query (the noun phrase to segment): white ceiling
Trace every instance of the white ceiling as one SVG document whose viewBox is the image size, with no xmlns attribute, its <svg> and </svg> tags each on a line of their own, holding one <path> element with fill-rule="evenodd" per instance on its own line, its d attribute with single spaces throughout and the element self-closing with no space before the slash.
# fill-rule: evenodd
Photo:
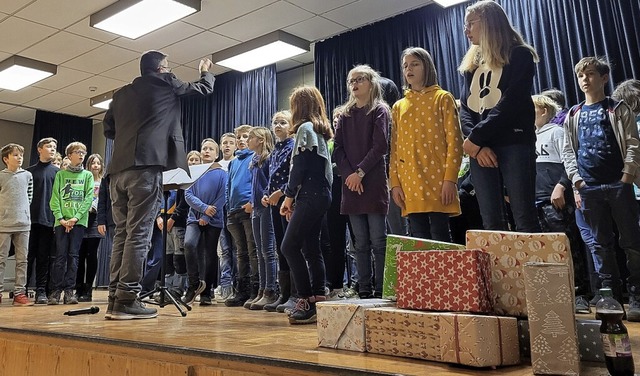
<svg viewBox="0 0 640 376">
<path fill-rule="evenodd" d="M 143 52 L 153 49 L 167 53 L 174 73 L 184 80 L 196 79 L 198 60 L 213 53 L 279 29 L 313 42 L 432 3 L 432 0 L 202 0 L 202 8 L 200 12 L 134 40 L 108 33 L 89 26 L 89 15 L 117 1 L 113 0 L 0 0 L 0 61 L 16 54 L 58 65 L 58 74 L 16 92 L 0 90 L 0 119 L 30 124 L 34 123 L 35 109 L 40 109 L 102 120 L 101 110 L 89 106 L 89 98 L 123 86 L 139 75 L 138 58 Z M 312 62 L 314 53 L 310 52 L 278 63 L 276 68 L 281 71 Z M 214 66 L 213 74 L 225 73 L 226 68 Z"/>
</svg>

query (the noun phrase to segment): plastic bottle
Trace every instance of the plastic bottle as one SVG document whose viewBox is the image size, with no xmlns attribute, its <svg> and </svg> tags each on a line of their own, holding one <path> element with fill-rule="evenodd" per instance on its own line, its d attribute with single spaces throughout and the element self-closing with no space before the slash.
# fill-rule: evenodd
<svg viewBox="0 0 640 376">
<path fill-rule="evenodd" d="M 602 288 L 599 293 L 602 297 L 596 305 L 596 315 L 601 321 L 600 331 L 603 343 L 606 365 L 609 372 L 612 376 L 619 376 L 634 375 L 634 365 L 628 333 L 627 329 L 622 321 L 624 313 L 622 305 L 614 299 L 611 289 L 607 288 Z"/>
</svg>

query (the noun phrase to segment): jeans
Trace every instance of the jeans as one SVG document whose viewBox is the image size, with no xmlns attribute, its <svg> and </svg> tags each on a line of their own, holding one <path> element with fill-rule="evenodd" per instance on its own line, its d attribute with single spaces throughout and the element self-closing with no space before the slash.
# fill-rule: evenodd
<svg viewBox="0 0 640 376">
<path fill-rule="evenodd" d="M 233 239 L 236 249 L 237 280 L 243 281 L 249 277 L 252 284 L 259 284 L 259 279 L 258 262 L 255 241 L 253 234 L 250 214 L 243 211 L 245 210 L 237 210 L 228 214 L 227 227 Z"/>
<path fill-rule="evenodd" d="M 155 289 L 156 282 L 158 281 L 162 266 L 163 258 L 163 236 L 162 232 L 154 222 L 151 240 L 151 245 L 147 255 L 143 276 L 140 282 L 141 286 L 141 290 L 143 293 L 151 291 Z"/>
<path fill-rule="evenodd" d="M 0 233 L 0 293 L 3 289 L 5 267 L 11 243 L 13 242 L 15 249 L 15 260 L 16 264 L 15 269 L 15 279 L 14 292 L 18 294 L 21 293 L 25 293 L 27 280 L 26 278 L 28 261 L 27 258 L 30 231 L 22 231 L 21 232 L 5 233 Z"/>
<path fill-rule="evenodd" d="M 110 266 L 109 296 L 115 297 L 124 304 L 128 303 L 136 299 L 141 289 L 140 283 L 147 253 L 149 249 L 155 219 L 160 207 L 162 196 L 162 168 L 154 166 L 140 169 L 127 170 L 111 175 L 110 186 L 110 194 L 112 202 L 113 219 L 116 227 L 114 236 Z"/>
<path fill-rule="evenodd" d="M 184 244 L 187 273 L 189 286 L 197 286 L 201 278 L 206 282 L 206 287 L 202 294 L 205 296 L 211 296 L 212 288 L 217 281 L 218 271 L 218 265 L 217 246 L 221 228 L 210 226 L 211 225 L 202 226 L 197 223 L 192 223 L 187 225 Z"/>
<path fill-rule="evenodd" d="M 342 189 L 342 178 L 334 176 L 334 181 L 332 187 L 332 200 L 331 205 L 327 212 L 325 221 L 323 221 L 323 233 L 325 225 L 324 222 L 326 222 L 326 232 L 328 232 L 330 245 L 327 253 L 323 255 L 326 271 L 327 286 L 331 289 L 341 289 L 344 285 L 345 264 L 346 252 L 346 236 L 348 220 L 349 217 L 340 213 Z"/>
<path fill-rule="evenodd" d="M 39 224 L 32 223 L 29 239 L 28 258 L 27 283 L 31 282 L 31 275 L 33 271 L 33 263 L 35 262 L 35 285 L 37 289 L 45 290 L 49 281 L 49 267 L 51 259 L 55 252 L 55 237 L 53 228 Z"/>
<path fill-rule="evenodd" d="M 76 283 L 78 288 L 82 290 L 86 288 L 82 285 L 87 284 L 86 290 L 90 290 L 93 286 L 98 266 L 98 249 L 102 238 L 84 238 L 81 244 L 79 254 L 79 258 Z"/>
<path fill-rule="evenodd" d="M 381 294 L 383 282 L 386 246 L 386 216 L 382 214 L 362 214 L 358 215 L 349 215 L 351 226 L 355 239 L 356 261 L 359 277 L 358 281 L 360 293 L 374 293 Z M 374 272 L 372 275 L 372 264 Z"/>
<path fill-rule="evenodd" d="M 631 296 L 640 297 L 640 237 L 639 212 L 632 185 L 619 182 L 609 184 L 595 185 L 586 185 L 579 189 L 582 200 L 583 212 L 586 222 L 590 227 L 594 238 L 593 251 L 594 263 L 603 287 L 608 287 L 620 291 L 621 281 L 615 251 L 615 241 L 613 227 L 614 221 L 618 229 L 620 237 L 619 243 L 621 248 L 625 251 L 627 258 L 627 267 L 630 275 L 627 281 L 627 287 Z"/>
<path fill-rule="evenodd" d="M 275 291 L 276 287 L 276 282 L 277 264 L 274 246 L 275 241 L 274 236 L 274 230 L 270 211 L 269 207 L 265 207 L 260 204 L 253 208 L 252 217 L 252 225 L 258 259 L 259 271 L 259 288 Z"/>
<path fill-rule="evenodd" d="M 280 207 L 284 199 L 284 195 L 279 201 L 278 205 L 270 207 L 275 238 L 275 242 L 278 262 L 278 271 L 285 272 L 289 272 L 290 268 L 285 256 L 282 253 L 282 243 L 288 224 L 287 220 L 284 216 L 280 215 Z"/>
<path fill-rule="evenodd" d="M 297 292 L 299 297 L 304 298 L 317 295 L 325 296 L 325 269 L 324 262 L 320 248 L 320 231 L 323 217 L 330 205 L 331 198 L 327 191 L 327 195 L 317 194 L 304 195 L 298 194 L 294 210 L 285 234 L 282 245 L 282 251 L 287 259 Z"/>
<path fill-rule="evenodd" d="M 401 208 L 391 199 L 389 203 L 389 208 L 387 217 L 387 221 L 388 233 L 390 234 L 406 236 L 409 232 L 409 224 L 407 218 L 402 216 Z"/>
<path fill-rule="evenodd" d="M 430 212 L 428 213 L 409 213 L 409 223 L 410 233 L 412 237 L 426 239 L 430 239 L 447 242 L 451 242 L 451 236 L 449 224 L 449 213 Z"/>
<path fill-rule="evenodd" d="M 505 202 L 503 187 L 506 188 L 516 228 L 515 230 L 523 232 L 539 232 L 540 228 L 537 217 L 535 203 L 536 154 L 534 144 L 529 145 L 520 144 L 492 148 L 498 159 L 499 168 L 482 167 L 478 164 L 476 159 L 470 159 L 471 176 L 483 221 L 484 228 L 488 230 L 509 230 L 506 219 Z"/>
<path fill-rule="evenodd" d="M 79 251 L 84 235 L 85 227 L 80 225 L 75 225 L 69 233 L 65 232 L 65 227 L 60 225 L 54 228 L 56 241 L 56 251 L 53 261 L 50 266 L 50 291 L 54 291 L 73 290 L 76 284 L 76 280 L 78 264 Z"/>
<path fill-rule="evenodd" d="M 590 285 L 591 295 L 596 295 L 601 287 L 601 284 L 598 273 L 596 271 L 594 256 L 594 239 L 590 228 L 586 223 L 582 209 L 577 209 L 575 212 L 575 220 L 581 236 L 584 246 L 582 250 L 586 255 L 586 264 Z"/>
<path fill-rule="evenodd" d="M 232 286 L 236 275 L 235 253 L 231 235 L 226 227 L 222 229 L 219 239 L 219 245 L 220 249 L 219 258 L 220 268 L 219 285 L 225 287 Z"/>
</svg>

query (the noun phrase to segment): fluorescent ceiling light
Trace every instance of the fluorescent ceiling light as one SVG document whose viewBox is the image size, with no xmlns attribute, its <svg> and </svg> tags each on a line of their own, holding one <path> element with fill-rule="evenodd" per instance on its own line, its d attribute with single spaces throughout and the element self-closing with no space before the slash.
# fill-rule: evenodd
<svg viewBox="0 0 640 376">
<path fill-rule="evenodd" d="M 99 95 L 94 97 L 90 98 L 90 106 L 102 109 L 107 110 L 109 109 L 109 105 L 112 101 L 113 95 L 117 89 Z"/>
<path fill-rule="evenodd" d="M 132 39 L 134 39 L 167 25 L 191 14 L 200 11 L 201 5 L 201 0 L 120 0 L 90 16 L 90 26 L 97 28 Z"/>
<path fill-rule="evenodd" d="M 215 64 L 239 71 L 244 72 L 277 62 L 303 53 L 309 51 L 309 42 L 303 39 L 279 30 L 260 37 L 212 54 L 212 60 Z"/>
<path fill-rule="evenodd" d="M 445 8 L 458 4 L 469 1 L 470 0 L 434 0 L 434 2 Z"/>
<path fill-rule="evenodd" d="M 0 88 L 9 90 L 16 91 L 57 73 L 57 66 L 55 65 L 15 55 L 0 63 Z"/>
</svg>

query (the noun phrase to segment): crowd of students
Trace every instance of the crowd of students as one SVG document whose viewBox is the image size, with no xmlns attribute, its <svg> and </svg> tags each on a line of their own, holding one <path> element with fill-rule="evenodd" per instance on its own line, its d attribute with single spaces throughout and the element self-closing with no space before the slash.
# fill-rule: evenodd
<svg viewBox="0 0 640 376">
<path fill-rule="evenodd" d="M 627 257 L 629 305 L 627 319 L 640 322 L 640 223 L 633 183 L 640 178 L 640 144 L 638 133 L 640 106 L 640 82 L 632 79 L 619 85 L 611 98 L 604 95 L 610 68 L 600 57 L 584 57 L 574 67 L 585 101 L 567 110 L 563 94 L 554 88 L 531 97 L 537 52 L 513 28 L 500 5 L 482 0 L 467 8 L 464 31 L 471 44 L 458 69 L 466 80 L 459 105 L 451 94 L 439 86 L 437 73 L 429 51 L 414 46 L 402 53 L 404 98 L 393 98 L 394 85 L 366 64 L 356 66 L 347 75 L 348 100 L 333 111 L 333 123 L 328 119 L 323 98 L 315 87 L 299 87 L 290 94 L 290 110 L 274 113 L 271 128 L 243 125 L 220 137 L 220 145 L 210 137 L 202 141 L 201 149 L 187 154 L 188 165 L 203 163 L 212 166 L 189 189 L 172 193 L 166 225 L 159 215 L 153 232 L 169 229 L 171 258 L 164 276 L 159 276 L 158 242 L 152 241 L 142 285 L 149 292 L 158 278 L 166 278 L 171 292 L 188 304 L 210 305 L 214 300 L 227 306 L 287 313 L 290 324 L 315 323 L 317 301 L 355 296 L 366 298 L 381 297 L 387 232 L 451 242 L 460 240 L 452 235 L 452 216 L 470 217 L 460 200 L 476 199 L 484 229 L 499 230 L 566 232 L 570 239 L 578 289 L 576 303 L 577 312 L 589 312 L 598 287 L 610 287 L 620 300 L 623 285 L 616 260 L 616 235 Z M 114 233 L 109 211 L 108 177 L 103 179 L 102 159 L 94 153 L 81 168 L 87 150 L 81 143 L 70 143 L 65 151 L 70 163 L 63 171 L 52 165 L 57 141 L 45 138 L 37 144 L 40 161 L 26 171 L 21 169 L 23 148 L 11 143 L 1 150 L 6 169 L 0 175 L 0 209 L 9 214 L 0 218 L 0 284 L 10 239 L 15 243 L 17 264 L 14 304 L 31 304 L 25 295 L 28 233 L 32 231 L 28 260 L 36 263 L 36 303 L 58 304 L 62 292 L 65 305 L 90 300 L 95 270 L 96 238 Z M 47 248 L 57 244 L 50 266 Z M 20 216 L 31 201 L 31 217 Z"/>
</svg>

